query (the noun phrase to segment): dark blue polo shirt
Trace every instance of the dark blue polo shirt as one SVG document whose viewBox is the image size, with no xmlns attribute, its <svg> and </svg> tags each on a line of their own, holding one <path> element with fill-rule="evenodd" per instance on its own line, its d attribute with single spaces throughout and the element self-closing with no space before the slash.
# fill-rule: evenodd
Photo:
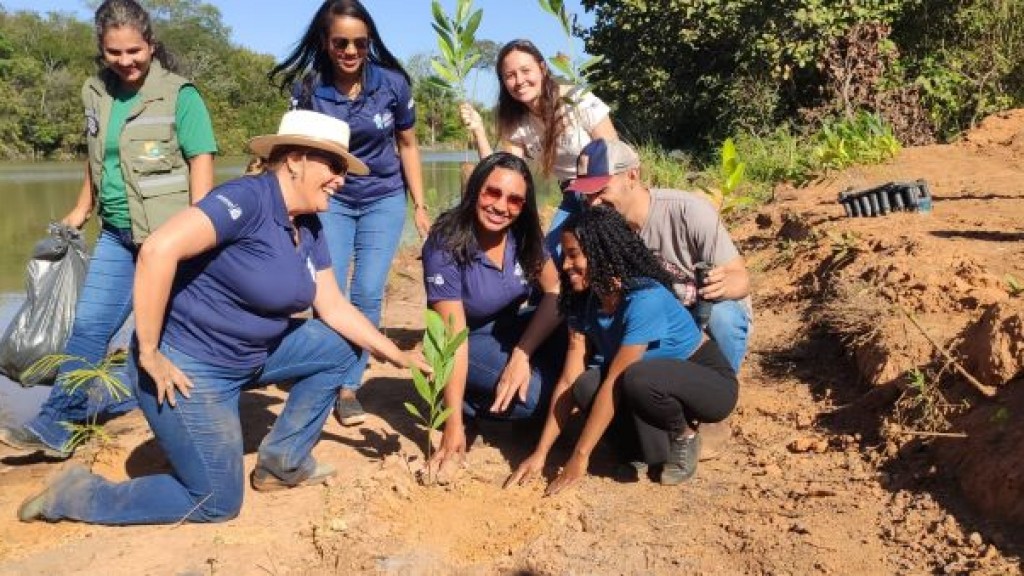
<svg viewBox="0 0 1024 576">
<path fill-rule="evenodd" d="M 297 248 L 293 242 L 293 228 L 287 213 L 278 181 L 273 173 L 235 179 L 215 188 L 195 206 L 209 217 L 216 232 L 216 248 L 180 264 L 175 279 L 162 341 L 197 359 L 214 365 L 238 368 L 253 368 L 264 364 L 269 349 L 285 331 L 291 315 L 305 310 L 312 304 L 316 292 L 315 272 L 330 267 L 330 258 L 318 218 L 314 215 L 297 216 L 294 221 L 300 240 Z"/>
<path fill-rule="evenodd" d="M 585 333 L 594 345 L 596 354 L 601 355 L 605 367 L 609 366 L 622 345 L 648 345 L 643 359 L 674 358 L 685 360 L 695 352 L 701 341 L 701 333 L 692 316 L 671 291 L 653 280 L 644 277 L 624 294 L 617 309 L 611 315 L 600 311 L 600 301 L 596 296 L 589 299 L 581 312 L 570 314 L 569 325 L 575 331 Z"/>
<path fill-rule="evenodd" d="M 291 109 L 306 108 L 338 118 L 348 123 L 350 130 L 350 152 L 368 166 L 369 174 L 365 176 L 348 175 L 338 196 L 350 201 L 364 201 L 405 193 L 405 186 L 400 160 L 396 148 L 396 132 L 412 128 L 415 123 L 415 109 L 410 87 L 403 76 L 397 72 L 368 62 L 365 67 L 364 85 L 360 94 L 353 100 L 342 94 L 331 84 L 318 79 L 314 82 L 312 94 L 305 97 L 301 83 L 293 87 Z"/>
<path fill-rule="evenodd" d="M 461 301 L 466 315 L 467 326 L 474 329 L 506 313 L 517 311 L 529 294 L 530 287 L 519 262 L 516 258 L 516 241 L 510 231 L 507 236 L 504 258 L 504 269 L 500 269 L 481 251 L 477 251 L 465 265 L 458 264 L 451 253 L 439 247 L 435 233 L 429 236 L 422 249 L 425 291 L 429 305 L 439 301 Z"/>
</svg>

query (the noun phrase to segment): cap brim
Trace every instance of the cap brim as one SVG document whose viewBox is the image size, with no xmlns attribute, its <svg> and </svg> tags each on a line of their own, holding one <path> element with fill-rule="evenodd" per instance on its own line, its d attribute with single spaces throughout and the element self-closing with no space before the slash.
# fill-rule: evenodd
<svg viewBox="0 0 1024 576">
<path fill-rule="evenodd" d="M 249 149 L 259 157 L 268 158 L 274 147 L 285 145 L 301 146 L 321 150 L 344 158 L 348 167 L 348 173 L 359 175 L 367 175 L 369 171 L 366 165 L 342 147 L 332 141 L 304 136 L 292 135 L 263 135 L 251 139 L 248 144 Z"/>
<path fill-rule="evenodd" d="M 593 194 L 599 192 L 605 188 L 611 179 L 611 176 L 595 176 L 591 177 L 585 177 L 572 180 L 566 190 L 587 194 Z"/>
</svg>

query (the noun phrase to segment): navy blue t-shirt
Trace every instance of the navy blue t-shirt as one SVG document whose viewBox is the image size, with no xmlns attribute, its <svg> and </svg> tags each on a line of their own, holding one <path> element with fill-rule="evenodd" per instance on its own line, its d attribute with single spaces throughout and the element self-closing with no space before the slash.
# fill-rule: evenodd
<svg viewBox="0 0 1024 576">
<path fill-rule="evenodd" d="M 647 344 L 643 359 L 662 358 L 688 359 L 701 343 L 701 332 L 690 313 L 685 309 L 672 292 L 657 282 L 646 278 L 638 281 L 636 287 L 627 290 L 616 310 L 609 315 L 600 310 L 600 302 L 596 296 L 590 299 L 581 313 L 570 315 L 569 324 L 572 329 L 586 334 L 595 347 L 595 352 L 601 355 L 604 369 L 610 365 L 621 345 Z"/>
<path fill-rule="evenodd" d="M 422 248 L 423 275 L 428 305 L 440 301 L 461 301 L 466 317 L 467 326 L 474 329 L 487 323 L 505 313 L 516 311 L 528 297 L 531 287 L 516 256 L 517 243 L 513 235 L 508 231 L 503 259 L 504 267 L 499 269 L 482 251 L 476 251 L 465 265 L 459 265 L 452 253 L 439 246 L 437 235 L 432 232 Z"/>
<path fill-rule="evenodd" d="M 400 73 L 367 62 L 365 66 L 364 85 L 360 94 L 353 101 L 340 93 L 333 84 L 318 79 L 313 85 L 311 94 L 306 94 L 301 82 L 293 87 L 291 109 L 309 109 L 341 119 L 350 126 L 350 152 L 368 166 L 369 174 L 365 176 L 347 175 L 344 186 L 337 195 L 347 200 L 370 200 L 404 193 L 405 187 L 400 158 L 396 149 L 396 133 L 412 128 L 415 123 L 415 110 L 410 85 Z"/>
<path fill-rule="evenodd" d="M 273 173 L 257 176 L 243 177 L 218 186 L 196 205 L 211 220 L 217 236 L 216 248 L 180 264 L 176 275 L 162 341 L 199 360 L 216 365 L 237 368 L 256 368 L 264 363 L 269 350 L 286 330 L 291 315 L 309 309 L 316 294 L 315 273 L 330 267 L 330 257 L 317 215 L 297 216 L 293 227 L 286 210 L 278 181 Z M 292 243 L 295 228 L 299 236 L 299 246 Z"/>
</svg>

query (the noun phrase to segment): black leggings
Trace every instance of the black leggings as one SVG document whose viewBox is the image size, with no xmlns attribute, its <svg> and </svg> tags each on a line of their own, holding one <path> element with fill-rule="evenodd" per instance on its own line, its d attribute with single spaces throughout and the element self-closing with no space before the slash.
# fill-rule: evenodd
<svg viewBox="0 0 1024 576">
<path fill-rule="evenodd" d="M 639 361 L 628 368 L 621 377 L 616 395 L 616 415 L 608 432 L 609 440 L 630 460 L 642 459 L 650 464 L 660 464 L 667 460 L 670 438 L 680 433 L 686 426 L 720 421 L 726 418 L 737 404 L 738 384 L 736 375 L 714 341 L 708 340 L 687 360 L 659 358 Z M 592 368 L 581 375 L 572 386 L 576 404 L 588 412 L 604 378 L 600 368 Z"/>
</svg>

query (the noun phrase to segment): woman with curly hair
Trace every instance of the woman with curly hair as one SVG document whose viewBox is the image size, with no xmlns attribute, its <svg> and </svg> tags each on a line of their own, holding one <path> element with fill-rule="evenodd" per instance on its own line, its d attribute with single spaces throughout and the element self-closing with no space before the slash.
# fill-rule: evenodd
<svg viewBox="0 0 1024 576">
<path fill-rule="evenodd" d="M 514 420 L 542 414 L 560 370 L 564 342 L 552 335 L 561 321 L 557 312 L 558 272 L 544 249 L 532 177 L 524 160 L 502 151 L 488 156 L 474 169 L 460 204 L 439 216 L 421 252 L 428 306 L 453 323 L 455 330 L 469 329 L 468 339 L 456 352 L 455 365 L 444 392 L 446 406 L 457 408 L 445 424 L 441 444 L 430 466 L 444 479 L 454 464 L 460 463 L 468 445 L 464 424 L 481 415 Z M 532 292 L 542 294 L 534 312 L 523 306 Z"/>
<path fill-rule="evenodd" d="M 708 339 L 672 293 L 672 279 L 616 210 L 600 205 L 570 217 L 562 230 L 563 260 L 559 309 L 569 320 L 569 344 L 563 371 L 553 393 L 551 407 L 537 448 L 510 477 L 505 485 L 521 483 L 542 470 L 548 453 L 573 409 L 573 402 L 589 414 L 571 457 L 546 492 L 553 495 L 585 476 L 590 455 L 601 436 L 612 426 L 615 440 L 632 439 L 641 452 L 626 454 L 631 461 L 641 457 L 646 464 L 663 465 L 660 480 L 665 485 L 676 485 L 695 475 L 699 451 L 698 425 L 702 422 L 716 422 L 725 418 L 735 406 L 738 392 L 737 376 L 713 340 Z M 601 359 L 597 367 L 587 370 L 587 342 Z"/>
</svg>

